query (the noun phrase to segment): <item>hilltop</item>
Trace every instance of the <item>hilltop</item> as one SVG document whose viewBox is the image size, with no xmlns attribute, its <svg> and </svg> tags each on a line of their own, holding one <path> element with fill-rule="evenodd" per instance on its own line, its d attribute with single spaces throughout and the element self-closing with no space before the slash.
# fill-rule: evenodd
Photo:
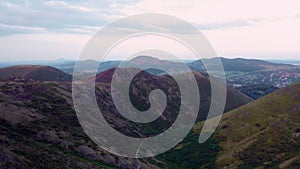
<svg viewBox="0 0 300 169">
<path fill-rule="evenodd" d="M 14 66 L 2 68 L 0 68 L 0 80 L 19 79 L 29 80 L 44 81 L 71 81 L 72 78 L 70 74 L 65 73 L 58 69 L 49 66 L 29 65 L 22 65 L 20 66 Z"/>
</svg>

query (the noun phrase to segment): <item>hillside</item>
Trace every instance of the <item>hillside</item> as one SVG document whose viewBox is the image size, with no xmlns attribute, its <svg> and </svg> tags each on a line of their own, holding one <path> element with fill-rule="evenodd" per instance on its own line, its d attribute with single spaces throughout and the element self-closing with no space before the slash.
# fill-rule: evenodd
<svg viewBox="0 0 300 169">
<path fill-rule="evenodd" d="M 119 114 L 113 102 L 110 92 L 111 91 L 110 84 L 115 68 L 113 68 L 101 73 L 96 76 L 96 85 L 99 90 L 98 95 L 98 104 L 104 116 L 110 123 L 110 124 L 116 128 L 119 126 L 128 126 L 121 129 L 124 134 L 135 136 L 139 136 L 141 135 L 148 136 L 155 135 L 164 131 L 171 126 L 180 110 L 180 98 L 177 97 L 180 93 L 175 80 L 170 75 L 160 75 L 160 76 L 151 74 L 145 71 L 142 71 L 136 75 L 131 84 L 129 93 L 132 104 L 139 110 L 146 110 L 150 108 L 150 103 L 148 99 L 148 96 L 151 91 L 155 89 L 159 89 L 163 90 L 167 97 L 167 105 L 161 117 L 150 123 L 144 124 L 133 124 L 128 120 Z M 210 82 L 206 74 L 197 72 L 194 72 L 195 77 L 198 84 L 200 97 L 200 106 L 198 116 L 198 121 L 206 119 L 210 106 L 211 90 Z M 233 109 L 252 101 L 251 98 L 232 88 L 227 88 L 227 99 L 225 107 L 225 112 Z M 133 68 L 123 68 L 122 70 L 123 76 L 130 72 Z"/>
<path fill-rule="evenodd" d="M 221 122 L 215 133 L 211 139 L 218 140 L 217 146 L 219 147 L 215 162 L 217 167 L 236 168 L 278 168 L 276 167 L 285 168 L 299 168 L 300 160 L 300 92 L 300 83 L 297 83 L 277 91 L 260 99 L 256 100 L 223 115 Z M 200 131 L 202 124 L 201 122 L 193 129 L 196 133 Z"/>
<path fill-rule="evenodd" d="M 159 168 L 144 160 L 127 159 L 109 154 L 97 147 L 83 131 L 79 123 L 72 104 L 71 84 L 61 84 L 45 82 L 29 82 L 10 81 L 6 82 L 0 82 L 0 168 L 136 168 L 138 164 L 143 168 L 149 167 L 152 168 Z"/>
<path fill-rule="evenodd" d="M 95 82 L 102 83 L 111 83 L 112 78 L 116 70 L 116 68 L 113 68 L 109 69 L 98 74 L 97 74 L 95 78 L 91 78 L 91 80 L 95 80 Z M 124 78 L 123 80 L 127 78 L 128 76 L 128 74 L 132 73 L 134 71 L 140 71 L 140 69 L 136 68 L 122 68 L 122 71 L 119 72 L 123 74 L 121 74 L 117 75 L 119 76 L 117 77 L 121 79 Z M 143 72 L 145 76 L 145 77 L 149 77 L 150 74 L 145 72 Z"/>
<path fill-rule="evenodd" d="M 257 99 L 269 94 L 277 90 L 278 88 L 271 85 L 261 84 L 256 84 L 258 85 L 241 86 L 234 87 L 243 93 L 254 99 Z"/>
<path fill-rule="evenodd" d="M 0 168 L 5 168 L 9 167 L 18 168 L 30 168 L 34 167 L 39 168 L 55 168 L 60 165 L 72 168 L 136 168 L 138 164 L 142 168 L 166 168 L 169 166 L 159 159 L 152 158 L 136 160 L 117 157 L 106 152 L 97 147 L 86 135 L 79 124 L 72 104 L 71 83 L 57 83 L 46 81 L 23 81 L 11 79 L 12 80 L 0 81 L 0 164 Z M 175 88 L 174 82 L 170 76 L 156 76 L 146 72 L 143 72 L 135 78 L 131 87 L 133 103 L 138 109 L 145 109 L 150 104 L 146 98 L 147 93 L 156 88 L 160 88 L 166 91 L 170 101 L 175 101 L 167 109 L 165 119 L 161 119 L 153 123 L 144 125 L 138 124 L 134 124 L 127 120 L 122 119 L 113 105 L 109 92 L 109 83 L 97 83 L 97 87 L 96 92 L 99 106 L 107 120 L 114 128 L 123 133 L 138 137 L 144 136 L 155 135 L 167 128 L 176 116 L 176 104 L 177 92 L 169 89 Z M 197 80 L 201 85 L 200 92 L 202 93 L 201 108 L 200 113 L 204 115 L 209 102 L 209 84 L 207 79 L 204 74 L 195 73 Z M 249 101 L 249 98 L 234 89 L 229 89 L 228 104 L 226 109 L 232 109 Z M 200 120 L 204 118 L 204 116 L 199 116 Z M 141 87 L 145 87 L 143 91 Z"/>
<path fill-rule="evenodd" d="M 71 81 L 72 77 L 68 74 L 61 71 L 55 68 L 48 66 L 41 66 L 27 65 L 24 65 L 20 66 L 14 66 L 2 68 L 0 68 L 0 80 L 19 79 L 29 80 L 46 81 Z"/>
<path fill-rule="evenodd" d="M 145 71 L 141 71 L 134 79 L 133 86 L 133 91 L 148 90 L 156 88 L 160 88 L 165 91 L 170 90 L 167 88 L 175 88 L 177 87 L 176 83 L 171 76 L 167 75 L 154 75 L 149 73 Z M 193 72 L 197 82 L 200 94 L 202 98 L 201 101 L 200 109 L 202 109 L 202 112 L 208 111 L 210 101 L 211 93 L 211 88 L 209 79 L 207 73 Z M 227 101 L 225 109 L 226 112 L 240 106 L 253 100 L 249 97 L 237 90 L 233 88 L 227 87 Z M 96 81 L 100 87 L 102 85 L 107 86 L 101 83 L 110 83 L 113 75 L 116 69 L 113 68 L 98 74 L 96 77 Z M 127 69 L 122 68 L 123 76 L 126 76 L 126 72 L 137 68 L 125 68 Z M 141 86 L 145 87 L 147 89 L 141 89 Z M 140 92 L 138 96 L 143 96 Z M 110 89 L 107 89 L 108 93 Z"/>
</svg>

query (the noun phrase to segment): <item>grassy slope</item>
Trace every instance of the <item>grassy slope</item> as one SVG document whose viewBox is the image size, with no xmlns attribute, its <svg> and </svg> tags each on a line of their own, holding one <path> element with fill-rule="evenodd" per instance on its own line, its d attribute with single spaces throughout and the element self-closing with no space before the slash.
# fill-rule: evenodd
<svg viewBox="0 0 300 169">
<path fill-rule="evenodd" d="M 300 149 L 300 136 L 296 137 L 296 129 L 300 127 L 300 83 L 298 83 L 280 90 L 267 96 L 236 109 L 224 115 L 220 124 L 216 132 L 213 137 L 213 139 L 218 140 L 221 150 L 218 154 L 216 162 L 216 166 L 222 168 L 249 168 L 272 168 L 294 166 L 299 163 Z M 202 124 L 200 123 L 193 128 L 196 133 L 200 131 Z"/>
<path fill-rule="evenodd" d="M 214 136 L 204 144 L 197 144 L 198 133 L 202 123 L 197 124 L 194 129 L 195 133 L 190 133 L 183 142 L 170 151 L 161 155 L 159 159 L 165 161 L 169 168 L 202 168 L 208 168 L 229 166 L 231 168 L 242 167 L 240 168 L 268 167 L 273 168 L 277 166 L 285 167 L 290 166 L 296 167 L 299 163 L 299 138 L 294 136 L 300 121 L 299 114 L 300 108 L 299 104 L 300 98 L 298 94 L 300 89 L 300 84 L 295 84 L 256 101 L 254 101 L 242 107 L 225 114 L 221 123 Z M 58 88 L 52 84 L 34 85 L 25 87 L 22 84 L 15 86 L 2 85 L 1 90 L 2 106 L 29 106 L 28 109 L 34 109 L 42 113 L 42 126 L 38 119 L 25 125 L 19 126 L 11 125 L 4 121 L 1 122 L 2 143 L 4 150 L 8 156 L 15 156 L 19 160 L 14 160 L 17 164 L 9 164 L 16 166 L 24 164 L 30 166 L 36 161 L 41 161 L 39 167 L 44 167 L 57 166 L 62 161 L 58 159 L 65 159 L 70 162 L 69 166 L 74 167 L 78 165 L 73 161 L 79 161 L 92 166 L 99 166 L 107 168 L 113 167 L 98 160 L 94 160 L 81 155 L 73 149 L 65 148 L 58 144 L 35 138 L 38 132 L 50 129 L 59 130 L 68 128 L 70 134 L 66 139 L 76 145 L 74 146 L 85 144 L 93 147 L 84 134 L 78 124 L 74 125 L 72 121 L 62 123 L 56 118 L 76 119 L 67 117 L 69 115 L 73 117 L 74 113 L 72 109 L 66 106 L 67 104 L 55 94 Z M 46 104 L 45 100 L 56 107 L 50 107 Z M 29 91 L 28 96 L 24 94 L 21 90 Z M 11 100 L 10 97 L 22 101 L 20 102 Z M 33 133 L 31 136 L 26 135 Z M 65 112 L 62 114 L 57 112 Z M 48 117 L 46 121 L 45 116 Z"/>
</svg>

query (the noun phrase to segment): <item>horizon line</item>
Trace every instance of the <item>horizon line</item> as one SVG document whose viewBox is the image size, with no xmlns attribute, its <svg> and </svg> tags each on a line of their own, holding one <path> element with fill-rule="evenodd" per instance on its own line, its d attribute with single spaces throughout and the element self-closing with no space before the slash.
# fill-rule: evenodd
<svg viewBox="0 0 300 169">
<path fill-rule="evenodd" d="M 39 62 L 49 62 L 49 61 L 53 62 L 70 61 L 82 61 L 91 60 L 98 61 L 95 59 L 91 59 L 81 60 L 65 58 L 56 58 L 58 59 L 40 60 L 21 60 L 3 61 L 5 62 L 1 61 L 0 60 L 0 64 L 18 63 Z M 274 61 L 300 61 L 300 57 L 299 59 L 293 58 L 280 59 L 278 58 L 253 58 L 240 56 L 234 57 L 222 56 L 219 56 L 215 57 L 211 57 L 213 58 L 217 58 L 234 59 L 242 59 L 257 60 Z M 195 61 L 200 59 L 177 59 L 180 61 Z M 114 59 L 110 60 L 103 60 L 104 62 L 109 61 L 123 61 L 126 59 L 117 59 L 113 60 Z M 200 58 L 203 59 L 212 59 L 210 58 Z M 162 60 L 169 60 L 167 59 L 159 59 Z M 173 61 L 172 59 L 168 61 Z M 153 56 L 149 56 L 147 57 L 151 57 Z M 152 57 L 155 58 L 157 57 Z"/>
</svg>

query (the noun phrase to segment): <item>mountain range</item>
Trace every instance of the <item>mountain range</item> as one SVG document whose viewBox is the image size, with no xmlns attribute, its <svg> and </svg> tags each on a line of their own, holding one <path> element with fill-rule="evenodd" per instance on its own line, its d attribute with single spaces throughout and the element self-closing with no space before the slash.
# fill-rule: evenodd
<svg viewBox="0 0 300 169">
<path fill-rule="evenodd" d="M 250 59 L 238 58 L 230 59 L 221 57 L 219 58 L 203 59 L 207 65 L 214 64 L 215 60 L 218 59 L 222 62 L 224 69 L 226 72 L 230 71 L 249 72 L 267 70 L 274 70 L 289 69 L 293 69 L 298 67 L 290 64 L 274 63 L 262 60 L 254 59 Z M 205 71 L 205 67 L 202 61 L 200 59 L 189 64 L 192 69 L 198 71 Z"/>
<path fill-rule="evenodd" d="M 187 62 L 183 62 L 193 71 L 200 72 L 206 72 L 206 69 L 203 63 L 204 60 L 207 65 L 213 66 L 216 60 L 218 59 L 222 62 L 226 76 L 228 84 L 242 91 L 247 95 L 255 99 L 266 95 L 274 91 L 278 88 L 285 87 L 295 82 L 300 81 L 300 66 L 292 65 L 291 64 L 275 63 L 267 61 L 255 59 L 247 59 L 239 58 L 231 59 L 220 57 L 221 58 L 213 58 L 200 60 Z M 152 63 L 152 64 L 165 67 L 170 70 L 177 70 L 173 68 L 179 67 L 181 63 L 177 61 L 160 60 L 156 58 L 148 56 L 140 56 L 134 59 L 139 63 Z M 104 71 L 118 66 L 122 61 L 103 61 L 99 66 L 97 71 L 100 73 Z M 70 74 L 73 72 L 74 68 L 75 62 L 68 62 L 64 64 L 57 64 L 53 66 Z M 80 66 L 79 70 L 84 70 L 88 72 L 91 66 L 89 65 L 98 65 L 98 62 L 91 60 L 85 61 L 80 61 Z M 145 71 L 147 71 L 150 73 L 159 75 L 165 73 L 161 71 L 156 69 L 149 69 Z M 248 92 L 248 90 L 244 90 L 242 89 L 255 88 L 255 91 Z M 270 92 L 265 92 L 264 89 L 266 89 Z"/>
<path fill-rule="evenodd" d="M 300 164 L 300 106 L 300 83 L 286 84 L 287 87 L 275 88 L 256 97 L 256 91 L 266 91 L 270 87 L 261 86 L 243 85 L 239 86 L 229 85 L 227 89 L 227 99 L 223 117 L 213 136 L 203 144 L 198 144 L 198 138 L 209 109 L 211 99 L 210 82 L 206 71 L 192 69 L 198 85 L 201 98 L 197 121 L 192 130 L 181 143 L 172 149 L 156 157 L 141 159 L 131 159 L 115 156 L 99 148 L 84 132 L 77 119 L 72 100 L 72 76 L 56 68 L 48 66 L 39 66 L 25 65 L 1 68 L 0 72 L 0 168 L 299 168 Z M 156 135 L 166 130 L 176 119 L 180 105 L 180 92 L 172 76 L 153 70 L 140 71 L 131 82 L 129 94 L 133 106 L 140 110 L 146 110 L 151 106 L 148 97 L 150 92 L 155 89 L 161 89 L 167 96 L 167 105 L 161 117 L 150 123 L 145 124 L 135 123 L 121 116 L 114 105 L 112 100 L 110 83 L 118 61 L 112 61 L 94 78 L 86 77 L 88 81 L 95 80 L 96 84 L 95 92 L 99 108 L 110 125 L 121 133 L 134 137 L 147 137 Z M 251 79 L 253 74 L 257 75 L 263 72 L 297 72 L 299 68 L 291 65 L 275 64 L 263 61 L 238 59 L 231 63 L 227 63 L 233 60 L 222 59 L 227 76 L 235 78 L 240 77 Z M 174 61 L 162 61 L 148 57 L 140 59 L 159 64 L 174 65 Z M 94 60 L 88 60 L 85 65 L 95 64 Z M 186 64 L 196 65 L 198 61 Z M 251 68 L 248 64 L 254 65 L 259 64 Z M 269 84 L 261 81 L 264 86 Z M 87 70 L 88 66 L 81 69 Z M 68 68 L 73 70 L 72 66 Z"/>
<path fill-rule="evenodd" d="M 0 164 L 1 168 L 25 168 L 29 167 L 46 168 L 54 168 L 63 164 L 64 166 L 86 168 L 98 167 L 111 168 L 119 167 L 124 168 L 135 168 L 137 164 L 136 160 L 117 157 L 106 152 L 97 147 L 84 133 L 78 121 L 73 107 L 71 89 L 71 82 L 53 80 L 51 81 L 38 79 L 40 75 L 31 70 L 40 70 L 49 69 L 49 67 L 31 66 L 29 75 L 23 71 L 24 66 L 20 66 L 18 71 L 16 67 L 12 67 L 16 77 L 22 77 L 22 80 L 13 78 L 0 81 L 0 122 L 1 132 L 0 139 L 1 143 Z M 176 104 L 177 92 L 169 92 L 168 98 L 175 103 L 166 107 L 165 117 L 158 120 L 152 124 L 143 125 L 139 124 L 137 125 L 121 117 L 114 106 L 109 93 L 109 81 L 103 82 L 99 79 L 102 82 L 98 83 L 96 91 L 99 104 L 103 114 L 112 126 L 122 133 L 135 136 L 145 136 L 154 135 L 161 131 L 165 130 L 176 116 Z M 159 76 L 143 71 L 136 78 L 133 82 L 132 95 L 136 97 L 132 104 L 143 106 L 137 108 L 144 109 L 150 104 L 147 99 L 147 95 L 153 88 L 160 88 L 166 92 L 177 89 L 171 77 L 166 75 Z M 209 105 L 209 82 L 205 74 L 195 72 L 195 76 L 199 85 L 200 92 L 202 96 L 200 111 L 199 121 L 205 119 L 205 115 Z M 228 87 L 228 101 L 226 105 L 226 111 L 231 110 L 252 100 L 237 90 Z M 149 160 L 138 160 L 138 165 L 144 168 L 162 168 Z M 114 69 L 101 73 L 109 75 L 105 79 L 110 79 Z M 64 73 L 56 69 L 52 69 L 59 75 Z M 47 75 L 52 75 L 53 71 L 49 71 Z M 140 86 L 145 86 L 144 90 L 139 89 Z M 103 75 L 96 78 L 103 78 Z"/>
<path fill-rule="evenodd" d="M 274 91 L 279 88 L 285 87 L 295 82 L 300 81 L 300 66 L 298 65 L 287 64 L 286 62 L 279 63 L 274 61 L 273 62 L 255 59 L 246 59 L 240 58 L 230 59 L 221 57 L 219 58 L 215 58 L 207 59 L 203 58 L 206 64 L 211 65 L 218 59 L 222 62 L 226 74 L 227 82 L 228 84 L 241 91 L 252 98 L 256 99 L 266 95 Z M 98 62 L 94 60 L 83 60 L 76 64 L 76 62 L 71 60 L 56 60 L 51 62 L 49 61 L 49 65 L 65 72 L 65 73 L 72 74 L 76 65 L 78 70 L 86 72 L 90 72 L 91 67 L 95 67 L 98 66 Z M 154 57 L 148 56 L 140 56 L 135 58 L 136 63 L 152 63 L 152 64 L 165 67 L 170 70 L 178 70 L 173 68 L 179 67 L 181 63 L 177 61 L 161 60 Z M 199 72 L 206 72 L 205 66 L 203 64 L 202 60 L 197 60 L 195 61 L 190 61 L 184 62 L 191 70 Z M 100 73 L 112 68 L 118 67 L 122 61 L 102 61 L 98 68 L 97 73 Z M 148 69 L 147 72 L 158 75 L 166 73 L 162 71 L 157 69 Z M 41 62 L 42 66 L 46 64 L 45 62 Z M 249 88 L 256 89 L 248 91 Z M 5 64 L 10 66 L 12 64 Z"/>
</svg>

